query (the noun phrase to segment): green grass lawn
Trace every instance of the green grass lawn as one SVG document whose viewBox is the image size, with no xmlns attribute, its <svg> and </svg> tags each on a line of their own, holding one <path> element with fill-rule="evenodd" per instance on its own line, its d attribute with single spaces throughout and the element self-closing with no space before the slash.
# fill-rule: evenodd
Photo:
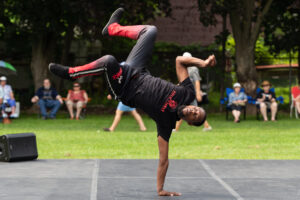
<svg viewBox="0 0 300 200">
<path fill-rule="evenodd" d="M 0 124 L 0 134 L 18 133 L 27 132 L 34 132 L 37 136 L 39 158 L 45 159 L 54 158 L 83 158 L 146 159 L 158 158 L 158 152 L 156 136 L 156 127 L 153 121 L 147 117 L 143 117 L 148 130 L 145 132 L 140 132 L 136 123 L 132 117 L 128 115 L 123 117 L 115 132 L 109 133 L 102 131 L 102 127 L 108 127 L 112 121 L 113 115 L 89 116 L 85 119 L 80 121 L 69 120 L 66 115 L 61 115 L 55 120 L 45 120 L 37 119 L 36 115 L 27 116 L 23 116 L 19 119 L 14 120 L 12 124 L 6 125 Z M 213 127 L 212 132 L 202 132 L 202 128 L 195 127 L 191 127 L 184 123 L 180 131 L 172 134 L 170 141 L 170 158 L 175 159 L 300 159 L 300 120 L 290 119 L 286 116 L 281 116 L 277 122 L 264 122 L 255 120 L 253 117 L 236 125 L 230 121 L 226 121 L 224 115 L 209 115 L 208 119 Z"/>
</svg>

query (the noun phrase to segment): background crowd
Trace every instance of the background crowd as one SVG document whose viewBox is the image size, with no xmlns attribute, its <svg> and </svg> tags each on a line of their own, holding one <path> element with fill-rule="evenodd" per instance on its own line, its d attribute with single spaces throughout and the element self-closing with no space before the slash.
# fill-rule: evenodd
<svg viewBox="0 0 300 200">
<path fill-rule="evenodd" d="M 81 118 L 81 112 L 87 105 L 90 100 L 86 91 L 81 89 L 80 83 L 76 82 L 73 83 L 73 88 L 69 90 L 65 98 L 61 96 L 51 84 L 50 79 L 43 79 L 43 86 L 37 89 L 36 93 L 31 99 L 31 103 L 38 105 L 40 115 L 42 120 L 51 119 L 55 119 L 56 115 L 60 108 L 65 102 L 71 120 L 75 119 L 78 120 Z M 261 83 L 261 88 L 257 89 L 256 97 L 247 96 L 244 89 L 239 82 L 233 84 L 233 89 L 228 94 L 226 106 L 232 113 L 235 124 L 240 122 L 241 111 L 246 110 L 247 103 L 254 102 L 254 103 L 261 114 L 264 121 L 268 121 L 268 113 L 271 113 L 270 120 L 275 122 L 278 109 L 278 98 L 276 98 L 275 89 L 269 81 L 266 80 Z M 3 75 L 0 79 L 0 101 L 3 123 L 10 123 L 9 118 L 14 118 L 20 115 L 18 112 L 16 116 L 16 103 L 12 87 L 7 82 L 7 78 Z M 201 90 L 201 79 L 198 67 L 191 66 L 188 69 L 189 76 L 194 86 L 196 98 L 190 105 L 200 106 L 208 104 L 208 94 Z M 114 131 L 121 119 L 123 112 L 129 112 L 136 119 L 141 131 L 145 131 L 146 128 L 141 117 L 135 108 L 131 108 L 119 102 L 115 113 L 115 117 L 112 125 L 108 128 L 102 128 L 106 131 Z M 292 88 L 292 103 L 296 110 L 297 116 L 300 112 L 300 84 Z M 205 120 L 203 131 L 210 131 L 212 128 L 209 123 Z M 179 120 L 174 131 L 179 131 L 182 120 Z M 191 57 L 192 56 L 189 52 L 185 52 L 183 56 Z M 109 94 L 106 99 L 111 100 L 112 98 Z"/>
</svg>

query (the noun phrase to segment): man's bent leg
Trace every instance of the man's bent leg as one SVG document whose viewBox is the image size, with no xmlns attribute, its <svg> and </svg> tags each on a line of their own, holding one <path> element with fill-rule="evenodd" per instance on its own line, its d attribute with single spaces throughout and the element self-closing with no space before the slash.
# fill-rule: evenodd
<svg viewBox="0 0 300 200">
<path fill-rule="evenodd" d="M 150 59 L 152 55 L 153 48 L 154 46 L 157 33 L 157 28 L 154 26 L 144 26 L 144 27 L 139 34 L 139 37 L 137 42 L 131 51 L 129 55 L 126 60 L 126 63 L 130 66 L 134 66 L 132 67 L 143 69 L 141 68 L 146 68 Z"/>
<path fill-rule="evenodd" d="M 81 77 L 86 76 L 100 75 L 105 72 L 105 77 L 107 81 L 110 90 L 110 94 L 114 95 L 114 98 L 117 99 L 117 97 L 121 92 L 124 83 L 127 76 L 128 71 L 120 65 L 114 57 L 110 55 L 106 55 L 93 62 L 82 66 L 72 67 L 68 67 L 55 64 L 50 64 L 49 67 L 50 71 L 56 75 L 62 78 L 73 79 L 73 80 Z"/>
<path fill-rule="evenodd" d="M 119 68 L 119 64 L 113 56 L 107 55 L 106 55 L 88 64 L 80 66 L 72 67 L 63 66 L 58 64 L 50 63 L 49 66 L 49 70 L 56 75 L 62 78 L 66 79 L 70 79 L 72 80 L 77 79 L 81 77 L 86 76 L 101 75 L 107 68 L 108 67 L 112 67 L 110 66 L 115 65 Z"/>
<path fill-rule="evenodd" d="M 108 26 L 108 34 L 111 36 L 117 36 L 131 38 L 131 39 L 138 40 L 135 46 L 134 46 L 127 59 L 126 62 L 129 66 L 131 66 L 139 68 L 143 68 L 147 66 L 148 65 L 146 65 L 152 54 L 153 47 L 155 42 L 157 31 L 157 30 L 155 26 L 145 25 L 125 26 L 121 26 L 121 25 L 117 23 L 113 23 Z"/>
<path fill-rule="evenodd" d="M 114 24 L 109 25 L 108 30 L 109 35 L 112 36 L 117 36 L 124 37 L 132 39 L 137 40 L 139 36 L 141 31 L 147 26 L 145 25 L 139 25 L 125 26 L 121 26 L 121 25 L 117 23 L 112 23 Z"/>
</svg>

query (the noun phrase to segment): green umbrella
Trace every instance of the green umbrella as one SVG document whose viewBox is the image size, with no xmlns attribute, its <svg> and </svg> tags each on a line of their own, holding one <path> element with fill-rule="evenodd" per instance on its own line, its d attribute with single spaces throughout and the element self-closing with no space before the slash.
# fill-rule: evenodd
<svg viewBox="0 0 300 200">
<path fill-rule="evenodd" d="M 17 71 L 16 70 L 11 64 L 4 61 L 0 60 L 0 74 L 7 75 L 16 75 Z"/>
</svg>

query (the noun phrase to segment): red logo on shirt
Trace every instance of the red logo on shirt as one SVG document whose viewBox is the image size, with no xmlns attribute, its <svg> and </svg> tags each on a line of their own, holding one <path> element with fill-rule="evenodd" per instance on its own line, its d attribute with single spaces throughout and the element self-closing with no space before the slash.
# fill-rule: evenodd
<svg viewBox="0 0 300 200">
<path fill-rule="evenodd" d="M 171 99 L 175 96 L 176 92 L 174 89 L 167 99 L 165 103 L 161 109 L 161 112 L 164 112 L 168 105 L 170 105 L 168 106 L 172 109 L 175 109 L 177 106 L 178 104 L 175 100 Z"/>
<path fill-rule="evenodd" d="M 115 75 L 112 76 L 113 80 L 115 80 L 119 78 L 122 74 L 122 68 L 120 67 L 119 73 L 118 71 Z"/>
</svg>

